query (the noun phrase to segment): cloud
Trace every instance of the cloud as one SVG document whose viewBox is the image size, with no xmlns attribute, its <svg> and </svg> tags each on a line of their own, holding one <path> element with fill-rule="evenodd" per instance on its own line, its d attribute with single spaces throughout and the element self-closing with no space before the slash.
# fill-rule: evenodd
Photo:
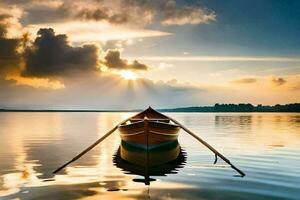
<svg viewBox="0 0 300 200">
<path fill-rule="evenodd" d="M 176 5 L 175 1 L 170 1 L 172 2 L 171 6 L 168 6 L 163 13 L 161 23 L 164 25 L 184 25 L 188 24 L 192 25 L 199 24 L 208 24 L 211 22 L 216 20 L 216 15 L 215 13 L 202 8 L 199 8 L 190 6 L 176 7 Z"/>
<path fill-rule="evenodd" d="M 162 70 L 173 67 L 174 65 L 170 63 L 160 62 L 162 63 L 159 63 L 158 69 L 161 70 Z"/>
<path fill-rule="evenodd" d="M 40 29 L 38 32 L 38 36 L 33 43 L 32 47 L 26 49 L 24 57 L 25 63 L 25 67 L 23 71 L 22 70 L 22 75 L 26 77 L 47 77 L 64 76 L 69 75 L 74 73 L 85 72 L 89 72 L 96 71 L 98 62 L 98 48 L 94 45 L 84 45 L 81 47 L 74 47 L 69 44 L 66 35 L 56 35 L 53 29 L 49 28 L 47 29 Z"/>
<path fill-rule="evenodd" d="M 0 2 L 0 23 L 5 26 L 5 33 L 6 37 L 10 38 L 19 37 L 22 30 L 22 26 L 20 22 L 21 17 L 23 13 L 21 9 L 14 6 L 10 6 L 2 5 L 1 4 Z M 3 30 L 2 28 L 2 32 L 3 34 Z"/>
<path fill-rule="evenodd" d="M 107 8 L 98 8 L 94 9 L 85 9 L 79 10 L 79 12 L 74 17 L 83 20 L 93 20 L 98 21 L 105 20 L 112 24 L 123 24 L 128 23 L 129 17 L 127 13 L 113 14 L 109 14 Z"/>
<path fill-rule="evenodd" d="M 57 80 L 51 80 L 48 78 L 30 78 L 18 76 L 9 76 L 5 79 L 8 81 L 14 81 L 13 84 L 18 86 L 23 85 L 29 86 L 35 88 L 42 88 L 57 89 L 61 89 L 65 88 L 65 85 L 59 81 Z"/>
<path fill-rule="evenodd" d="M 148 70 L 148 66 L 136 60 L 132 62 L 122 58 L 118 50 L 108 50 L 103 59 L 99 57 L 101 49 L 94 45 L 72 46 L 68 41 L 67 35 L 63 34 L 55 34 L 54 30 L 50 28 L 39 30 L 36 38 L 32 41 L 27 41 L 26 37 L 13 39 L 6 38 L 6 25 L 0 22 L 0 65 L 0 78 L 3 80 L 14 80 L 16 85 L 25 85 L 40 88 L 47 88 L 60 89 L 65 87 L 64 83 L 67 78 L 87 74 L 92 74 L 99 71 L 100 65 L 105 65 L 108 69 L 125 70 Z M 5 19 L 7 16 L 1 16 L 1 19 Z M 21 47 L 22 51 L 18 51 Z"/>
<path fill-rule="evenodd" d="M 25 25 L 30 24 L 40 24 L 48 22 L 65 22 L 70 20 L 71 18 L 72 9 L 74 9 L 74 5 L 67 3 L 62 3 L 57 5 L 53 5 L 49 3 L 42 4 L 38 4 L 33 2 L 31 6 L 22 6 L 24 9 L 26 13 L 23 17 L 23 22 Z"/>
<path fill-rule="evenodd" d="M 257 82 L 257 79 L 255 78 L 242 78 L 240 79 L 239 79 L 231 81 L 231 83 L 238 84 L 251 84 Z"/>
<path fill-rule="evenodd" d="M 163 0 L 165 1 L 157 0 L 123 0 L 123 5 L 127 6 L 128 10 L 141 10 L 140 12 L 148 13 L 147 17 L 148 23 L 154 22 L 154 19 L 158 20 L 162 25 L 186 25 L 207 24 L 216 20 L 216 15 L 214 12 L 199 6 L 179 5 L 176 2 L 176 0 Z"/>
<path fill-rule="evenodd" d="M 22 40 L 17 38 L 8 38 L 7 35 L 7 29 L 9 25 L 7 19 L 8 21 L 11 17 L 11 16 L 7 14 L 1 14 L 0 12 L 0 78 L 7 75 L 7 74 L 14 73 L 18 68 L 20 64 L 21 60 L 20 53 L 19 55 L 18 49 L 21 44 Z"/>
<path fill-rule="evenodd" d="M 268 82 L 270 86 L 276 90 L 279 90 L 287 92 L 289 91 L 299 95 L 300 85 L 300 74 L 294 73 L 296 74 L 290 75 L 285 75 L 284 77 L 272 76 L 267 78 L 266 81 L 267 82 Z"/>
<path fill-rule="evenodd" d="M 120 56 L 120 51 L 116 50 L 109 50 L 105 56 L 103 61 L 101 62 L 109 68 L 119 69 L 123 69 L 142 70 L 147 70 L 148 68 L 148 66 L 139 62 L 140 61 L 135 60 L 131 63 L 129 63 L 126 59 L 122 59 Z"/>
<path fill-rule="evenodd" d="M 155 30 L 145 29 L 134 27 L 121 26 L 117 26 L 102 22 L 97 22 L 91 21 L 87 22 L 73 21 L 75 22 L 61 23 L 56 23 L 34 24 L 26 26 L 27 31 L 34 35 L 41 27 L 45 28 L 50 27 L 54 28 L 57 33 L 63 34 L 67 34 L 70 41 L 75 43 L 98 42 L 105 42 L 113 40 L 125 40 L 138 38 L 159 37 L 172 35 L 171 33 L 162 31 Z"/>
<path fill-rule="evenodd" d="M 55 29 L 58 34 L 67 34 L 71 42 L 81 42 L 79 43 L 100 41 L 101 42 L 112 40 L 123 40 L 135 38 L 154 37 L 168 36 L 173 34 L 164 31 L 148 29 L 150 24 L 177 25 L 210 23 L 215 16 L 214 12 L 208 10 L 199 6 L 192 6 L 184 4 L 177 4 L 175 0 L 167 0 L 163 1 L 157 0 L 89 0 L 87 4 L 85 0 L 69 1 L 63 1 L 59 0 L 51 1 L 47 0 L 43 1 L 31 0 L 23 1 L 9 0 L 0 0 L 0 7 L 14 11 L 10 13 L 15 16 L 15 22 L 19 23 L 15 28 L 22 28 L 33 35 L 41 28 L 46 28 L 51 27 Z M 11 31 L 11 33 L 19 33 L 19 31 Z"/>
<path fill-rule="evenodd" d="M 272 77 L 271 79 L 271 83 L 275 86 L 280 86 L 286 83 L 288 81 L 283 78 L 279 77 Z"/>
<path fill-rule="evenodd" d="M 298 91 L 300 88 L 300 75 L 299 74 L 295 74 L 291 75 L 285 75 L 284 77 L 272 76 L 268 76 L 248 77 L 239 79 L 235 79 L 229 82 L 235 84 L 230 86 L 241 91 L 246 91 L 249 93 L 256 92 L 258 96 L 260 92 L 267 93 L 271 93 L 267 95 L 273 96 L 272 95 L 282 94 L 281 93 L 281 92 L 292 93 L 289 95 L 293 96 L 295 92 L 295 94 L 296 98 L 300 97 Z M 242 83 L 243 85 L 244 86 L 248 86 L 250 87 L 242 87 Z"/>
<path fill-rule="evenodd" d="M 84 1 L 68 1 L 60 4 L 55 5 L 51 4 L 37 4 L 28 8 L 27 7 L 27 12 L 26 21 L 24 21 L 28 23 L 39 24 L 51 22 L 51 23 L 56 22 L 61 22 L 77 20 L 86 21 L 106 21 L 113 24 L 124 24 L 128 22 L 128 13 L 113 13 L 112 8 L 106 7 L 96 1 L 92 1 L 91 5 L 81 3 Z"/>
<path fill-rule="evenodd" d="M 267 88 L 270 90 L 277 89 L 278 86 L 287 85 L 287 87 L 281 89 L 289 90 L 294 87 L 291 86 L 294 85 L 295 81 L 294 82 L 295 76 L 286 76 L 285 78 L 273 76 L 261 76 L 259 77 L 248 77 L 237 79 L 235 79 L 229 82 L 238 85 L 242 84 L 246 84 L 250 85 L 255 83 L 261 86 L 261 88 Z M 256 85 L 251 85 L 256 87 L 258 86 Z"/>
<path fill-rule="evenodd" d="M 26 14 L 23 19 L 23 22 L 27 24 L 38 24 L 45 23 L 62 22 L 78 20 L 85 21 L 105 21 L 112 24 L 128 24 L 136 26 L 143 26 L 157 22 L 166 25 L 207 24 L 216 20 L 216 15 L 214 12 L 199 6 L 182 4 L 177 4 L 175 0 L 107 0 L 89 0 L 87 4 L 85 0 L 69 1 L 38 1 L 34 0 L 22 1 L 14 1 L 0 0 L 4 5 L 16 5 L 23 8 Z"/>
</svg>

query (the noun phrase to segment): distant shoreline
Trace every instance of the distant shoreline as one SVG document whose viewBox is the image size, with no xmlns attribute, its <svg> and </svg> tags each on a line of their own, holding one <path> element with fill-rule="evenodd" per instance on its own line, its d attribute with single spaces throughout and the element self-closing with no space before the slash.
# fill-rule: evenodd
<svg viewBox="0 0 300 200">
<path fill-rule="evenodd" d="M 138 112 L 143 110 L 87 110 L 73 109 L 75 110 L 69 109 L 58 109 L 54 110 L 44 109 L 0 109 L 0 112 Z"/>
<path fill-rule="evenodd" d="M 94 113 L 92 112 L 105 113 L 115 113 L 134 112 L 140 112 L 143 110 L 8 110 L 4 109 L 6 110 L 0 110 L 0 114 L 2 112 L 10 113 L 8 112 L 24 112 L 41 113 L 60 112 L 71 113 L 80 112 L 85 113 L 83 112 L 89 113 L 87 112 Z M 157 109 L 160 112 L 179 113 L 300 113 L 300 111 L 194 111 L 182 110 L 178 111 L 174 109 L 166 109 L 168 110 L 162 109 L 163 110 Z"/>
<path fill-rule="evenodd" d="M 132 112 L 137 113 L 135 112 L 140 112 L 143 110 L 0 110 L 0 112 L 7 113 L 20 112 L 24 112 L 31 113 L 29 112 L 36 113 L 49 113 L 53 112 L 77 113 L 75 112 L 80 113 L 78 112 L 86 113 L 90 112 L 91 113 L 97 113 L 95 112 L 102 113 L 117 113 Z M 156 109 L 160 112 L 177 113 L 300 113 L 300 111 L 179 111 L 168 109 L 169 110 L 164 110 Z"/>
<path fill-rule="evenodd" d="M 294 113 L 300 113 L 300 103 L 296 103 L 292 104 L 279 105 L 279 104 L 273 106 L 265 105 L 260 105 L 254 106 L 251 104 L 216 104 L 213 106 L 204 106 L 184 107 L 180 108 L 162 109 L 157 109 L 158 111 L 163 112 L 183 112 L 206 113 L 226 113 L 224 112 L 236 113 L 240 112 L 247 113 L 256 112 L 289 113 L 287 112 Z M 96 110 L 90 109 L 21 109 L 1 108 L 0 112 L 138 112 L 143 110 L 141 109 L 126 109 L 128 110 L 114 109 L 107 110 L 103 109 L 94 109 Z"/>
</svg>

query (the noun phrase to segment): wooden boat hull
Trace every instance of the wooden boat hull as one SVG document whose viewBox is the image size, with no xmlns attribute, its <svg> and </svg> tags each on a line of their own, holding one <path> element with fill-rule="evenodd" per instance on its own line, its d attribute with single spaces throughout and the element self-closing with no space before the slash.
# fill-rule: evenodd
<svg viewBox="0 0 300 200">
<path fill-rule="evenodd" d="M 124 160 L 133 164 L 141 166 L 148 166 L 148 167 L 161 165 L 176 159 L 178 156 L 180 152 L 180 146 L 177 140 L 174 141 L 169 143 L 158 148 L 146 151 L 135 147 L 135 145 L 130 144 L 123 141 L 122 142 L 120 146 L 120 157 Z"/>
<path fill-rule="evenodd" d="M 137 148 L 123 141 L 122 142 L 118 150 L 114 156 L 113 161 L 114 165 L 126 172 L 126 174 L 133 174 L 143 176 L 143 178 L 138 177 L 133 179 L 134 182 L 141 182 L 149 186 L 151 181 L 157 180 L 150 177 L 153 176 L 165 176 L 169 174 L 176 174 L 179 168 L 183 168 L 186 162 L 186 151 L 182 150 L 177 140 L 169 144 L 165 145 L 160 148 L 154 149 L 149 151 L 145 151 Z"/>
<path fill-rule="evenodd" d="M 127 142 L 142 148 L 149 148 L 147 149 L 155 148 L 173 141 L 177 140 L 180 128 L 178 125 L 166 123 L 165 122 L 148 120 L 141 120 L 130 124 L 126 124 L 119 126 L 118 131 L 119 129 L 120 136 L 123 141 Z"/>
</svg>

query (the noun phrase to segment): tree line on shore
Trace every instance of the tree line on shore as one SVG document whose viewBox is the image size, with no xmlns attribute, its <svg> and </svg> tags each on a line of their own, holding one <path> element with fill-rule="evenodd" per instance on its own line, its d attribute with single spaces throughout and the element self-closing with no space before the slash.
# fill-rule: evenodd
<svg viewBox="0 0 300 200">
<path fill-rule="evenodd" d="M 188 107 L 169 109 L 163 109 L 160 111 L 171 112 L 300 112 L 300 103 L 287 104 L 283 105 L 277 104 L 273 106 L 267 105 L 257 104 L 259 105 L 255 106 L 249 103 L 245 104 L 244 103 L 236 104 L 221 104 L 217 103 L 213 106 L 200 106 Z"/>
</svg>

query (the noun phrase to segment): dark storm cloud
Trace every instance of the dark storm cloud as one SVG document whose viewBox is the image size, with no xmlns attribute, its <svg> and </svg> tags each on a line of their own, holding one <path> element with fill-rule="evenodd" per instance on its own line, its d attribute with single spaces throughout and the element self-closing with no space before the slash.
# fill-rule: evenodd
<svg viewBox="0 0 300 200">
<path fill-rule="evenodd" d="M 73 73 L 93 71 L 96 70 L 98 59 L 97 47 L 93 45 L 85 45 L 81 47 L 74 47 L 70 46 L 67 40 L 67 36 L 62 34 L 60 35 L 55 35 L 54 29 L 48 28 L 50 29 L 40 29 L 38 32 L 38 36 L 35 40 L 32 46 L 25 51 L 24 60 L 25 58 L 25 68 L 22 73 L 23 76 L 32 77 L 65 76 Z"/>
<path fill-rule="evenodd" d="M 20 74 L 24 77 L 34 77 L 45 78 L 58 77 L 62 78 L 67 76 L 92 72 L 96 72 L 99 62 L 105 65 L 109 68 L 113 68 L 119 70 L 123 69 L 140 70 L 147 70 L 148 66 L 135 60 L 130 64 L 127 60 L 120 57 L 120 52 L 116 50 L 109 50 L 103 60 L 99 60 L 98 53 L 98 48 L 94 45 L 85 45 L 81 47 L 74 47 L 69 44 L 66 35 L 62 34 L 56 35 L 53 29 L 40 29 L 37 34 L 37 36 L 33 42 L 30 42 L 31 45 L 23 46 L 22 52 L 17 51 L 19 47 L 23 44 L 24 38 L 12 39 L 5 38 L 6 30 L 6 26 L 0 23 L 0 77 L 5 77 L 13 72 L 16 75 Z M 21 69 L 21 61 L 23 61 L 22 70 Z"/>
<path fill-rule="evenodd" d="M 148 68 L 148 66 L 139 62 L 136 60 L 135 60 L 131 63 L 127 63 L 129 62 L 125 59 L 121 59 L 120 54 L 121 53 L 117 50 L 109 50 L 104 58 L 105 59 L 101 62 L 109 68 L 121 69 L 125 69 L 142 70 L 147 70 Z"/>
<path fill-rule="evenodd" d="M 5 20 L 11 16 L 9 15 L 4 14 L 6 15 L 0 15 L 0 77 L 2 77 L 16 70 L 19 66 L 21 59 L 20 55 L 17 50 L 21 42 L 21 39 L 8 38 L 6 37 L 7 29 L 7 24 Z"/>
</svg>

